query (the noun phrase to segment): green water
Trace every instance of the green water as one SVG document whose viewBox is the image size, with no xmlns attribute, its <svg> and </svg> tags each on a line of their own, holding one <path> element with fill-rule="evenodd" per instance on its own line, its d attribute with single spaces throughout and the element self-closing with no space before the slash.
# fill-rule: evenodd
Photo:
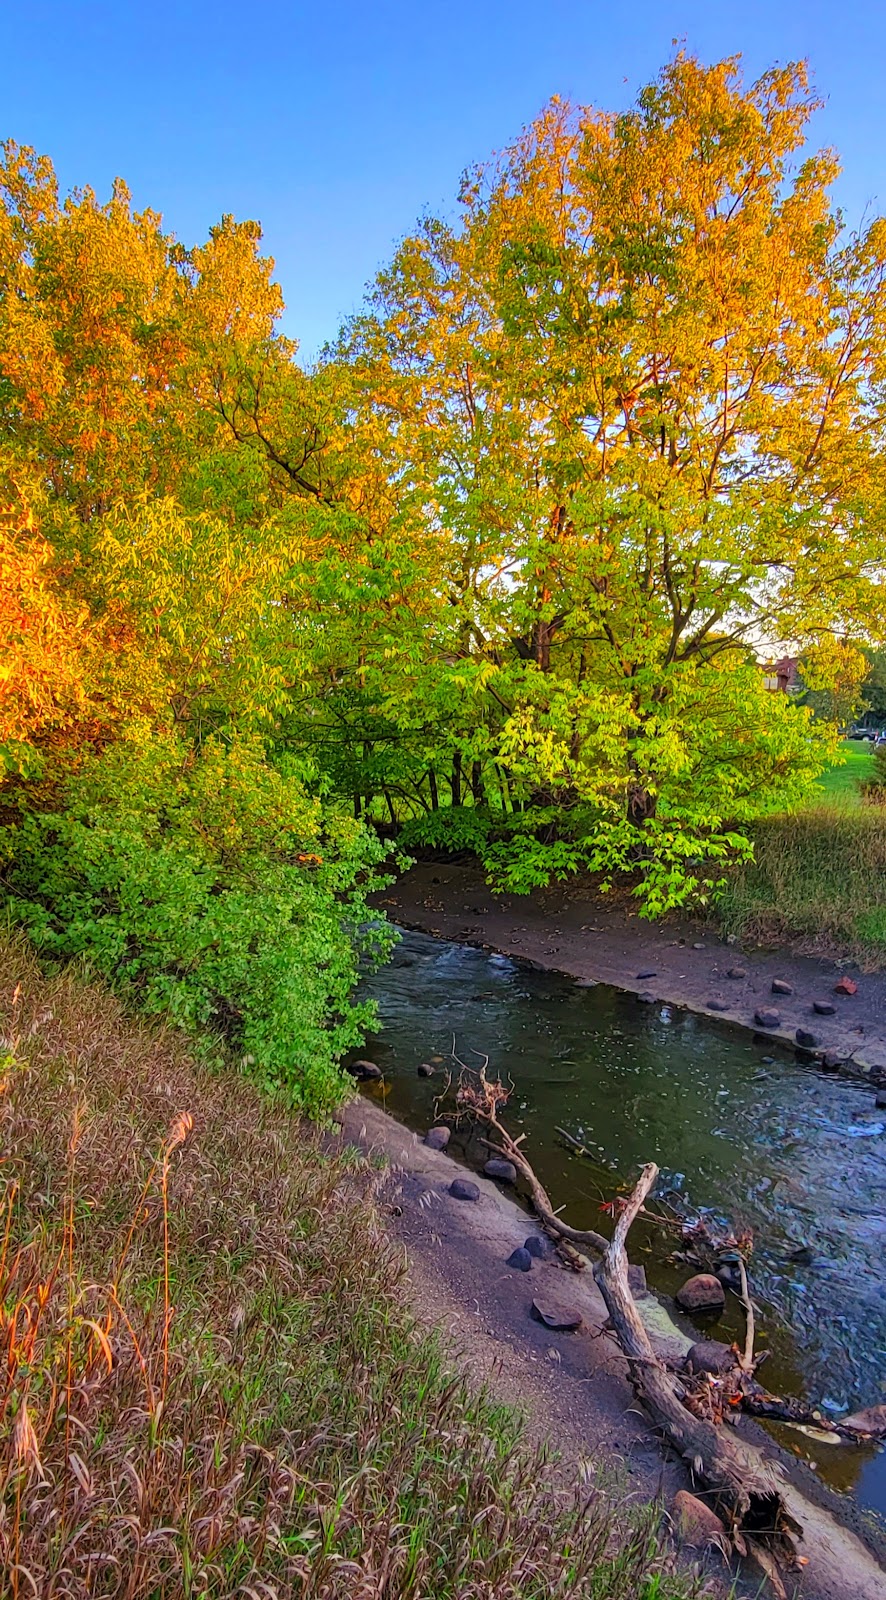
<svg viewBox="0 0 886 1600">
<path fill-rule="evenodd" d="M 662 1004 L 648 1005 L 608 986 L 585 988 L 563 976 L 535 971 L 499 955 L 406 932 L 390 964 L 363 985 L 379 1004 L 379 1028 L 366 1045 L 386 1076 L 378 1091 L 394 1116 L 420 1130 L 431 1124 L 447 1067 L 439 1063 L 431 1080 L 416 1076 L 419 1063 L 456 1051 L 467 1062 L 489 1055 L 490 1071 L 514 1084 L 506 1117 L 513 1132 L 526 1132 L 526 1150 L 544 1184 L 570 1223 L 607 1230 L 602 1205 L 634 1180 L 640 1164 L 652 1159 L 662 1167 L 659 1192 L 753 1233 L 752 1289 L 761 1314 L 757 1347 L 773 1349 L 765 1380 L 774 1390 L 804 1396 L 834 1413 L 886 1400 L 886 1115 L 875 1110 L 872 1090 L 783 1056 L 765 1060 L 772 1046 L 722 1024 Z M 886 1516 L 886 1454 L 870 1448 L 828 1447 L 789 1429 L 778 1429 L 779 1440 L 814 1463 L 828 1482 Z M 693 1269 L 668 1259 L 674 1245 L 656 1231 L 634 1230 L 631 1256 L 645 1265 L 651 1286 L 670 1294 Z M 728 1340 L 743 1333 L 741 1308 L 731 1295 L 723 1319 L 704 1330 Z M 478 1168 L 487 1152 L 468 1135 L 452 1152 Z M 592 1158 L 571 1155 L 556 1132 L 559 1126 L 584 1143 Z"/>
</svg>

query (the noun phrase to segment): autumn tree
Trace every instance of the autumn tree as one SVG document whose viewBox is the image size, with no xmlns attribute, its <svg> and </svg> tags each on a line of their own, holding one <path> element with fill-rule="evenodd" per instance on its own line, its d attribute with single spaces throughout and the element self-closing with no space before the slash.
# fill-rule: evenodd
<svg viewBox="0 0 886 1600">
<path fill-rule="evenodd" d="M 515 887 L 561 866 L 645 866 L 647 904 L 655 909 L 681 899 L 700 877 L 691 863 L 748 848 L 739 825 L 800 795 L 823 761 L 826 735 L 800 709 L 766 692 L 752 652 L 784 637 L 811 648 L 827 638 L 880 637 L 886 624 L 882 526 L 883 454 L 878 401 L 884 355 L 886 224 L 847 237 L 828 198 L 836 159 L 803 147 L 814 104 L 802 66 L 774 70 L 746 87 L 736 60 L 709 67 L 679 55 L 621 116 L 553 102 L 511 149 L 464 179 L 460 226 L 429 219 L 402 246 L 349 335 L 348 356 L 363 377 L 366 409 L 384 416 L 399 452 L 399 474 L 447 547 L 440 578 L 452 612 L 444 652 L 456 651 L 464 671 L 486 672 L 484 693 L 496 757 L 525 796 L 580 812 L 568 849 L 561 836 L 546 855 L 537 838 L 498 851 L 499 868 Z"/>
</svg>

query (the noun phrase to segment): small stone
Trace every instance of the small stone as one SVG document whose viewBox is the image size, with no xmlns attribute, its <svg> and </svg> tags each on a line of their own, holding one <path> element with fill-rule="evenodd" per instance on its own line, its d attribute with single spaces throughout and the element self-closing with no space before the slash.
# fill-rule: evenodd
<svg viewBox="0 0 886 1600">
<path fill-rule="evenodd" d="M 724 1012 L 729 1009 L 729 1003 L 724 1000 L 717 997 L 712 997 L 705 1001 L 706 1008 L 713 1011 Z"/>
<path fill-rule="evenodd" d="M 485 1163 L 483 1170 L 485 1176 L 509 1184 L 516 1184 L 517 1170 L 513 1163 L 503 1158 L 493 1157 Z"/>
<path fill-rule="evenodd" d="M 771 992 L 776 995 L 783 996 L 789 996 L 794 993 L 793 986 L 785 980 L 778 978 L 772 979 Z"/>
<path fill-rule="evenodd" d="M 636 977 L 638 981 L 647 980 L 656 977 L 657 975 L 656 969 L 644 969 L 637 973 Z"/>
<path fill-rule="evenodd" d="M 381 1068 L 375 1063 L 366 1059 L 359 1059 L 351 1063 L 347 1069 L 352 1075 L 362 1081 L 378 1080 L 383 1076 Z"/>
<path fill-rule="evenodd" d="M 541 1260 L 550 1260 L 556 1256 L 556 1248 L 553 1242 L 545 1235 L 530 1235 L 524 1242 L 524 1248 L 533 1258 Z"/>
<path fill-rule="evenodd" d="M 747 978 L 747 970 L 739 966 L 729 967 L 726 974 L 729 979 L 736 980 L 742 980 Z"/>
<path fill-rule="evenodd" d="M 730 1346 L 716 1340 L 702 1340 L 693 1345 L 687 1354 L 686 1365 L 689 1371 L 695 1373 L 707 1373 L 714 1376 L 722 1376 L 731 1371 L 737 1364 L 735 1352 Z"/>
<path fill-rule="evenodd" d="M 432 1149 L 440 1151 L 446 1149 L 451 1137 L 451 1129 L 446 1126 L 435 1126 L 429 1130 L 424 1139 L 425 1145 Z"/>
<path fill-rule="evenodd" d="M 845 1057 L 839 1050 L 826 1050 L 822 1057 L 822 1066 L 829 1071 L 837 1071 L 844 1063 Z"/>
<path fill-rule="evenodd" d="M 754 1015 L 754 1021 L 757 1026 L 769 1030 L 780 1028 L 781 1022 L 780 1013 L 776 1010 L 768 1008 L 759 1008 Z"/>
<path fill-rule="evenodd" d="M 507 1259 L 507 1265 L 512 1268 L 524 1272 L 529 1272 L 532 1268 L 532 1257 L 528 1250 L 524 1247 L 517 1247 Z"/>
<path fill-rule="evenodd" d="M 552 1331 L 572 1332 L 582 1327 L 582 1316 L 577 1310 L 558 1307 L 541 1303 L 536 1300 L 532 1300 L 532 1313 L 535 1318 Z"/>
<path fill-rule="evenodd" d="M 697 941 L 693 943 L 692 948 L 697 951 L 703 951 L 706 947 L 704 941 Z"/>
<path fill-rule="evenodd" d="M 832 1002 L 823 1000 L 813 1000 L 813 1012 L 823 1016 L 830 1016 L 836 1014 L 836 1007 Z"/>
<path fill-rule="evenodd" d="M 434 1074 L 434 1066 L 426 1061 L 418 1065 L 417 1070 L 417 1076 L 424 1078 L 431 1078 Z"/>
<path fill-rule="evenodd" d="M 636 997 L 639 1002 L 646 1004 L 655 1004 L 657 997 L 652 991 L 640 991 Z"/>
<path fill-rule="evenodd" d="M 817 1048 L 819 1041 L 818 1036 L 809 1030 L 800 1027 L 796 1029 L 795 1037 L 796 1043 L 803 1048 L 808 1049 L 813 1049 Z"/>
<path fill-rule="evenodd" d="M 696 1312 L 714 1310 L 722 1310 L 725 1305 L 725 1292 L 722 1284 L 713 1274 L 703 1273 L 692 1277 L 676 1292 L 676 1301 L 682 1310 L 689 1312 Z"/>
<path fill-rule="evenodd" d="M 835 993 L 844 996 L 852 996 L 856 994 L 858 989 L 857 982 L 846 976 L 842 976 L 835 985 Z"/>
<path fill-rule="evenodd" d="M 685 1490 L 679 1490 L 674 1499 L 674 1520 L 679 1541 L 683 1545 L 698 1549 L 711 1545 L 719 1541 L 725 1533 L 724 1524 L 714 1511 L 696 1496 Z"/>
<path fill-rule="evenodd" d="M 480 1191 L 477 1185 L 469 1180 L 457 1178 L 449 1186 L 449 1194 L 453 1197 L 462 1201 L 477 1202 L 480 1198 Z"/>
</svg>

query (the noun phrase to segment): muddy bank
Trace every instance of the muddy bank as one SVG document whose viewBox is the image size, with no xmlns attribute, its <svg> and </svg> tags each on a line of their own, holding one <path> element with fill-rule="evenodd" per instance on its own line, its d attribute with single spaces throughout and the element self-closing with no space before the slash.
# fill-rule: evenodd
<svg viewBox="0 0 886 1600">
<path fill-rule="evenodd" d="M 599 982 L 721 1019 L 796 1047 L 798 1029 L 808 1049 L 840 1064 L 840 1068 L 886 1087 L 886 974 L 861 974 L 850 964 L 784 952 L 761 951 L 723 940 L 710 925 L 677 919 L 648 924 L 622 901 L 609 903 L 576 884 L 559 885 L 525 896 L 494 896 L 477 864 L 421 864 L 414 867 L 376 901 L 394 921 L 446 939 L 492 948 L 511 957 L 589 981 Z M 835 988 L 844 975 L 858 986 L 855 994 L 842 994 Z M 761 1023 L 755 1016 L 766 1012 L 776 1013 Z M 816 1005 L 834 1010 L 822 1015 Z"/>
<path fill-rule="evenodd" d="M 463 1202 L 449 1196 L 449 1183 L 464 1171 L 444 1153 L 430 1149 L 373 1103 L 362 1098 L 347 1108 L 344 1136 L 363 1147 L 384 1153 L 392 1168 L 388 1193 L 389 1227 L 408 1253 L 408 1291 L 421 1317 L 442 1329 L 460 1364 L 488 1384 L 493 1395 L 526 1411 L 531 1436 L 555 1445 L 567 1466 L 580 1471 L 583 1462 L 623 1470 L 631 1492 L 646 1500 L 660 1494 L 669 1505 L 679 1487 L 692 1487 L 682 1465 L 664 1455 L 632 1398 L 624 1358 L 602 1330 L 606 1313 L 590 1273 L 574 1275 L 555 1262 L 535 1261 L 530 1275 L 507 1267 L 509 1253 L 537 1229 L 512 1199 L 487 1180 L 478 1177 L 479 1202 Z M 884 1569 L 852 1528 L 853 1509 L 821 1487 L 810 1472 L 779 1451 L 760 1429 L 743 1421 L 742 1435 L 782 1465 L 792 1510 L 807 1530 L 803 1552 L 810 1560 L 796 1591 L 805 1600 L 878 1600 L 886 1591 Z M 691 1342 L 665 1319 L 656 1299 L 641 1296 L 638 1303 L 662 1354 L 675 1358 Z M 532 1299 L 581 1314 L 582 1327 L 574 1333 L 551 1333 L 532 1317 Z"/>
</svg>

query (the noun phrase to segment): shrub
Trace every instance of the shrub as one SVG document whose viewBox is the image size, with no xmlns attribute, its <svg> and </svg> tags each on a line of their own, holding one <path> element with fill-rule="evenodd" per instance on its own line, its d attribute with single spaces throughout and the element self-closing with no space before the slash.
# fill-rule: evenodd
<svg viewBox="0 0 886 1600">
<path fill-rule="evenodd" d="M 378 958 L 389 951 L 392 935 L 367 906 L 367 892 L 388 879 L 376 876 L 386 849 L 359 823 L 311 795 L 300 772 L 270 767 L 259 744 L 211 738 L 195 751 L 168 735 L 146 742 L 124 739 L 62 778 L 50 810 L 23 809 L 20 822 L 4 829 L 6 904 L 45 955 L 58 958 L 83 957 L 130 1001 L 234 1052 L 262 1084 L 314 1116 L 326 1115 L 344 1094 L 345 1082 L 337 1064 L 344 1051 L 359 1043 L 374 1014 L 371 1006 L 351 1002 L 361 956 Z"/>
</svg>

